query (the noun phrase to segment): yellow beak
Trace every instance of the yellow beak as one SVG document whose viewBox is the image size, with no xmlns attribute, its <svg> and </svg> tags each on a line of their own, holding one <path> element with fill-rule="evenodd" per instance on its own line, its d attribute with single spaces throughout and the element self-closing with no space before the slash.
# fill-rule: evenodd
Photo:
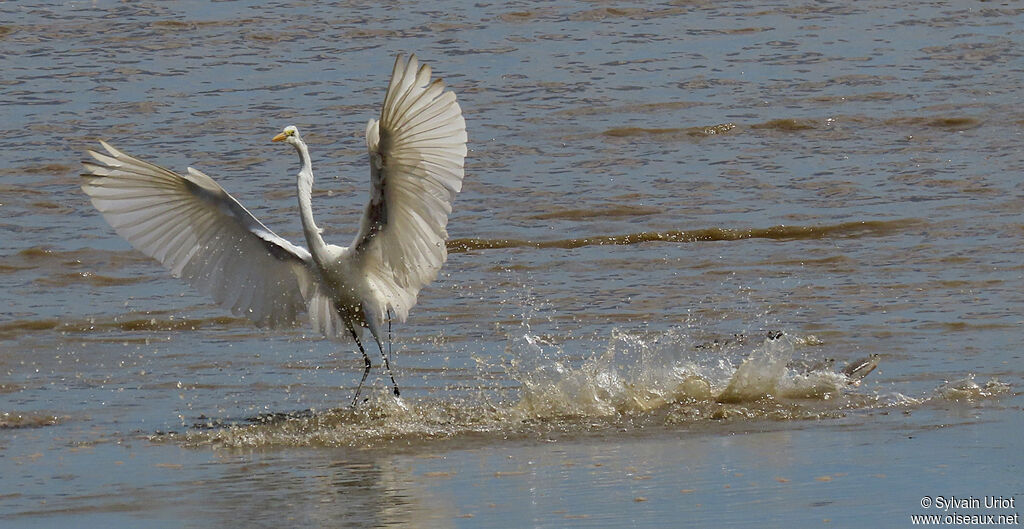
<svg viewBox="0 0 1024 529">
<path fill-rule="evenodd" d="M 287 136 L 283 131 L 272 138 L 271 142 L 279 142 L 284 140 Z"/>
</svg>

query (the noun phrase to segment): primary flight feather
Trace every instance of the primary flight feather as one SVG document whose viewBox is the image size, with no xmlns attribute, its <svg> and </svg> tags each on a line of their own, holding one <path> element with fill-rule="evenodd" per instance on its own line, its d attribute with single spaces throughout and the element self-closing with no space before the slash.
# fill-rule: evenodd
<svg viewBox="0 0 1024 529">
<path fill-rule="evenodd" d="M 181 277 L 201 291 L 210 293 L 218 303 L 264 327 L 294 326 L 305 312 L 312 326 L 329 338 L 353 338 L 364 358 L 365 368 L 353 401 L 354 405 L 371 366 L 362 343 L 362 328 L 368 328 L 379 346 L 386 371 L 392 375 L 381 340 L 383 325 L 395 317 L 404 323 L 422 288 L 435 279 L 446 258 L 446 227 L 455 195 L 462 189 L 467 137 L 460 106 L 439 78 L 431 81 L 431 69 L 412 56 L 407 61 L 400 55 L 396 60 L 379 119 L 370 120 L 366 128 L 371 190 L 355 239 L 348 248 L 325 243 L 312 215 L 311 192 L 314 178 L 308 148 L 293 125 L 272 138 L 294 146 L 302 164 L 296 180 L 300 215 L 308 249 L 291 243 L 272 232 L 210 177 L 192 168 L 182 175 L 126 154 L 101 141 L 105 153 L 88 151 L 94 161 L 82 162 L 88 172 L 82 188 L 115 231 L 143 253 L 161 262 L 176 277 Z M 396 397 L 400 391 L 391 375 Z"/>
</svg>

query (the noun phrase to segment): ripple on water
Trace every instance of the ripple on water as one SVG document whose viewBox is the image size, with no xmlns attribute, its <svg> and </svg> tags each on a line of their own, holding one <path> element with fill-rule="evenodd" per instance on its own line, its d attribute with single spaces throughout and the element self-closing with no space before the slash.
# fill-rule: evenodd
<svg viewBox="0 0 1024 529">
<path fill-rule="evenodd" d="M 71 418 L 70 417 L 42 412 L 0 412 L 0 430 L 7 429 L 36 428 L 57 425 Z M 0 386 L 0 393 L 4 392 L 5 386 Z"/>
<path fill-rule="evenodd" d="M 820 226 L 791 226 L 783 225 L 766 228 L 733 229 L 713 228 L 683 231 L 673 230 L 616 235 L 595 236 L 569 239 L 538 241 L 511 239 L 452 239 L 448 241 L 448 252 L 455 253 L 485 249 L 508 248 L 553 248 L 570 249 L 588 246 L 627 245 L 654 242 L 730 241 L 759 238 L 783 240 L 840 238 L 890 235 L 920 224 L 918 219 L 901 219 L 892 221 L 862 221 Z"/>
</svg>

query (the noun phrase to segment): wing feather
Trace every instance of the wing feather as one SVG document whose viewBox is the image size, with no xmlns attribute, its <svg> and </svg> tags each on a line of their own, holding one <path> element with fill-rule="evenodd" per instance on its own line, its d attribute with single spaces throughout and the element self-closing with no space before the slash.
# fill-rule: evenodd
<svg viewBox="0 0 1024 529">
<path fill-rule="evenodd" d="M 200 291 L 210 293 L 218 303 L 264 327 L 292 326 L 307 308 L 304 293 L 315 280 L 309 252 L 276 235 L 258 220 L 210 177 L 191 168 L 185 176 L 130 156 L 101 141 L 106 153 L 89 151 L 94 161 L 82 162 L 88 172 L 82 188 L 115 231 L 140 251 L 162 263 L 176 277 L 183 278 Z"/>
<path fill-rule="evenodd" d="M 379 322 L 384 320 L 386 309 L 391 309 L 400 321 L 405 320 L 421 288 L 435 279 L 446 258 L 447 224 L 455 195 L 462 187 L 467 138 L 464 119 L 454 92 L 446 91 L 442 79 L 431 80 L 432 70 L 412 56 L 407 61 L 400 55 L 396 60 L 379 121 L 368 122 L 366 138 L 371 162 L 371 197 L 352 247 L 360 253 L 361 270 L 382 299 L 379 307 L 372 307 Z"/>
</svg>

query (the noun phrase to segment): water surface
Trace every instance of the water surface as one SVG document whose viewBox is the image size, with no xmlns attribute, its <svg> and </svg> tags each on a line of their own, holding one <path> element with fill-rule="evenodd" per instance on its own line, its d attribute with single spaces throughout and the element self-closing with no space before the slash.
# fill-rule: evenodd
<svg viewBox="0 0 1024 529">
<path fill-rule="evenodd" d="M 586 2 L 404 5 L 237 2 L 125 5 L 100 3 L 0 5 L 0 100 L 7 125 L 0 150 L 0 389 L 0 526 L 422 526 L 505 527 L 908 525 L 923 496 L 1024 496 L 1021 465 L 1024 202 L 1022 10 L 1013 3 L 675 3 L 610 5 Z M 307 329 L 267 333 L 215 306 L 117 238 L 79 190 L 79 160 L 99 140 L 179 172 L 191 165 L 211 175 L 277 233 L 302 241 L 293 192 L 295 154 L 268 140 L 287 124 L 298 125 L 311 146 L 317 180 L 313 208 L 329 242 L 348 244 L 369 189 L 362 130 L 378 110 L 395 54 L 415 51 L 459 96 L 471 138 L 466 180 L 450 220 L 449 263 L 395 335 L 395 362 L 404 400 L 392 400 L 375 369 L 370 401 L 356 411 L 345 409 L 363 363 L 349 346 L 320 341 Z M 875 353 L 879 366 L 860 381 L 845 376 L 843 368 Z"/>
</svg>

